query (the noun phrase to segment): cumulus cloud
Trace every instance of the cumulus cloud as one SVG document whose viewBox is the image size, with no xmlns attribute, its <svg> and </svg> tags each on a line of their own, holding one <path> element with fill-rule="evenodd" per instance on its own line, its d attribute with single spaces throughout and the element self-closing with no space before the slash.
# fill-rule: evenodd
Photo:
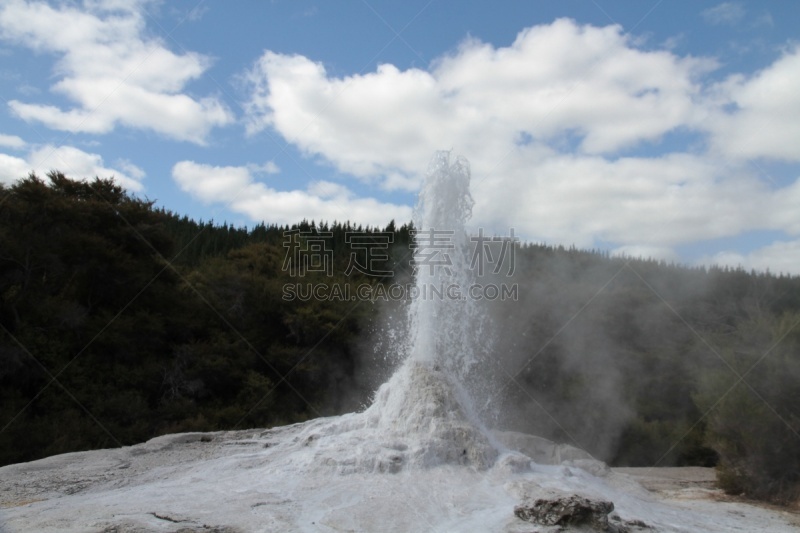
<svg viewBox="0 0 800 533">
<path fill-rule="evenodd" d="M 797 198 L 797 185 L 774 191 L 756 179 L 747 169 L 728 165 L 721 161 L 695 155 L 673 153 L 658 157 L 626 157 L 613 160 L 568 154 L 522 154 L 507 158 L 491 171 L 481 169 L 480 163 L 472 166 L 478 177 L 473 186 L 473 194 L 477 200 L 473 211 L 475 219 L 493 227 L 516 227 L 518 233 L 534 240 L 590 247 L 599 242 L 641 247 L 671 247 L 681 243 L 732 236 L 749 229 L 783 229 L 800 220 L 797 210 L 790 206 L 790 198 Z M 669 255 L 662 251 L 657 256 L 665 258 Z"/>
<path fill-rule="evenodd" d="M 134 192 L 140 192 L 144 190 L 141 181 L 144 177 L 144 172 L 138 167 L 127 161 L 117 162 L 116 168 L 106 166 L 101 155 L 86 152 L 72 146 L 59 146 L 46 145 L 32 148 L 24 158 L 0 153 L 0 182 L 10 184 L 32 172 L 43 178 L 50 170 L 57 170 L 74 179 L 114 178 L 117 183 L 129 191 Z"/>
<path fill-rule="evenodd" d="M 15 149 L 22 148 L 26 146 L 24 140 L 17 136 L 4 134 L 0 134 L 0 146 Z"/>
<path fill-rule="evenodd" d="M 386 189 L 415 189 L 433 149 L 452 149 L 469 157 L 473 169 L 474 224 L 502 233 L 513 226 L 519 235 L 532 241 L 593 246 L 600 242 L 625 254 L 652 253 L 661 258 L 674 259 L 673 246 L 683 243 L 730 236 L 752 229 L 776 229 L 800 235 L 800 213 L 787 198 L 798 198 L 799 182 L 780 189 L 760 181 L 749 159 L 767 158 L 797 161 L 800 156 L 800 125 L 788 118 L 800 114 L 800 65 L 796 48 L 789 50 L 771 66 L 751 76 L 736 75 L 716 84 L 708 76 L 717 66 L 713 59 L 679 56 L 667 50 L 643 50 L 617 26 L 598 28 L 564 19 L 523 30 L 509 47 L 497 47 L 470 39 L 426 70 L 381 65 L 372 73 L 338 77 L 330 75 L 323 65 L 302 56 L 265 52 L 246 75 L 253 91 L 247 103 L 250 133 L 270 128 L 311 156 L 324 158 L 340 171 L 368 181 L 377 181 Z M 668 134 L 674 144 L 660 148 Z M 648 156 L 636 155 L 639 148 L 647 148 Z M 692 139 L 682 146 L 674 140 Z"/>
<path fill-rule="evenodd" d="M 746 254 L 735 252 L 721 252 L 712 256 L 703 257 L 700 261 L 701 264 L 724 266 L 735 268 L 740 267 L 746 270 L 769 271 L 775 274 L 785 274 L 800 275 L 800 240 L 792 240 L 788 241 L 777 241 L 767 246 L 755 250 Z"/>
<path fill-rule="evenodd" d="M 712 134 L 712 142 L 715 149 L 729 157 L 740 159 L 749 159 L 765 157 L 788 161 L 800 161 L 800 121 L 795 118 L 800 116 L 800 46 L 795 45 L 784 52 L 780 58 L 771 65 L 749 77 L 741 75 L 734 75 L 713 88 L 721 110 L 708 121 Z"/>
<path fill-rule="evenodd" d="M 28 47 L 38 52 L 53 53 L 60 57 L 54 72 L 58 80 L 50 89 L 76 103 L 75 107 L 65 109 L 52 105 L 11 100 L 8 105 L 13 113 L 24 120 L 39 122 L 52 129 L 74 132 L 107 133 L 119 125 L 133 128 L 151 130 L 170 138 L 203 144 L 212 127 L 230 124 L 233 120 L 232 112 L 216 97 L 194 98 L 182 92 L 188 82 L 201 76 L 211 63 L 207 57 L 194 53 L 174 54 L 160 40 L 146 35 L 142 5 L 148 2 L 84 1 L 82 8 L 63 3 L 54 7 L 44 2 L 9 0 L 0 6 L 0 38 L 18 45 Z"/>
<path fill-rule="evenodd" d="M 220 203 L 235 212 L 244 214 L 253 221 L 286 224 L 295 223 L 303 219 L 353 221 L 363 224 L 383 227 L 392 219 L 405 221 L 411 219 L 411 209 L 406 206 L 383 203 L 371 198 L 358 198 L 347 188 L 339 184 L 322 181 L 311 183 L 306 190 L 279 191 L 255 180 L 251 170 L 246 166 L 212 166 L 189 161 L 182 161 L 173 166 L 172 176 L 181 189 L 206 203 Z"/>
<path fill-rule="evenodd" d="M 455 53 L 436 62 L 431 72 L 415 69 L 401 71 L 391 65 L 380 65 L 375 73 L 337 78 L 329 77 L 323 66 L 302 56 L 266 52 L 248 73 L 253 95 L 247 103 L 250 133 L 270 127 L 310 154 L 322 155 L 340 170 L 366 179 L 393 174 L 413 178 L 435 148 L 463 147 L 473 154 L 475 148 L 485 152 L 494 149 L 498 160 L 522 134 L 538 142 L 561 141 L 567 133 L 577 138 L 580 151 L 590 154 L 603 154 L 655 140 L 675 128 L 693 122 L 693 98 L 699 89 L 693 78 L 714 66 L 713 61 L 678 57 L 664 51 L 644 52 L 631 47 L 620 27 L 594 28 L 564 19 L 523 31 L 510 47 L 498 49 L 474 40 L 465 41 Z"/>
<path fill-rule="evenodd" d="M 0 183 L 10 184 L 17 180 L 26 176 L 31 170 L 31 168 L 25 159 L 6 154 L 0 153 Z"/>
</svg>

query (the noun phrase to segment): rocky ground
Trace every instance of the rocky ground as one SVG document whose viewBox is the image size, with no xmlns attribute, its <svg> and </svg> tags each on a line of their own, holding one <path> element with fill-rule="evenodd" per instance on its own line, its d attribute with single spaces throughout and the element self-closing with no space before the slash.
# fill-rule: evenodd
<svg viewBox="0 0 800 533">
<path fill-rule="evenodd" d="M 320 470 L 305 476 L 317 455 L 316 448 L 329 422 L 324 419 L 305 424 L 267 430 L 169 435 L 132 447 L 61 455 L 43 460 L 0 468 L 0 531 L 4 533 L 62 531 L 110 533 L 159 531 L 173 533 L 215 531 L 228 533 L 255 531 L 498 531 L 521 533 L 571 531 L 567 526 L 529 523 L 514 515 L 521 502 L 534 502 L 542 497 L 573 498 L 572 494 L 614 502 L 614 510 L 609 516 L 610 531 L 704 531 L 781 532 L 800 531 L 800 513 L 730 497 L 715 488 L 712 468 L 606 468 L 600 463 L 581 458 L 580 452 L 530 436 L 506 435 L 504 439 L 537 454 L 541 462 L 560 460 L 561 464 L 526 466 L 518 454 L 502 453 L 494 467 L 487 470 L 456 466 L 384 472 L 344 474 L 335 470 Z"/>
<path fill-rule="evenodd" d="M 486 431 L 469 422 L 454 389 L 436 367 L 409 364 L 379 389 L 374 404 L 366 411 L 265 430 L 167 435 L 135 446 L 62 455 L 0 468 L 0 533 L 77 533 L 306 532 L 465 532 L 552 533 L 557 531 L 763 533 L 800 531 L 797 513 L 727 497 L 714 487 L 713 470 L 696 468 L 610 469 L 580 449 L 522 433 Z"/>
<path fill-rule="evenodd" d="M 788 508 L 751 500 L 743 496 L 729 495 L 717 488 L 715 470 L 711 468 L 695 467 L 668 467 L 646 468 L 619 467 L 611 470 L 617 473 L 629 476 L 646 489 L 657 495 L 664 500 L 689 507 L 696 507 L 710 503 L 726 511 L 729 515 L 745 517 L 766 511 L 782 518 L 788 525 L 796 527 L 800 532 L 800 508 Z"/>
</svg>

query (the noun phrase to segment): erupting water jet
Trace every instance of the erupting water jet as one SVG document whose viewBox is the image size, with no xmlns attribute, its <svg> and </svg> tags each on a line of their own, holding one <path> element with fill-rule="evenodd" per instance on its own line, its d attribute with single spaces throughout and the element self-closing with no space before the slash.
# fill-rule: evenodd
<svg viewBox="0 0 800 533">
<path fill-rule="evenodd" d="M 350 446 L 329 448 L 322 440 L 316 444 L 321 454 L 315 462 L 337 467 L 340 472 L 371 471 L 398 471 L 407 467 L 430 467 L 446 464 L 468 465 L 480 469 L 490 468 L 498 454 L 490 436 L 477 419 L 465 381 L 478 364 L 482 318 L 477 302 L 462 296 L 473 281 L 469 264 L 469 242 L 465 227 L 474 203 L 469 191 L 470 170 L 468 161 L 460 156 L 450 163 L 450 152 L 437 152 L 431 161 L 415 212 L 414 251 L 417 297 L 409 305 L 409 331 L 402 352 L 406 358 L 393 376 L 378 389 L 373 403 L 365 412 L 345 417 L 326 432 L 353 441 Z M 383 444 L 377 446 L 357 445 L 355 441 L 364 438 Z M 357 456 L 342 454 L 345 450 L 357 450 Z"/>
</svg>

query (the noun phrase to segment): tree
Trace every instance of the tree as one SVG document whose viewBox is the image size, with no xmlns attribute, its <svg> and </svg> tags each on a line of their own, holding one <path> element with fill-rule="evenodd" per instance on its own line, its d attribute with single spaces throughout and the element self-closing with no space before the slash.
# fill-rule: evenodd
<svg viewBox="0 0 800 533">
<path fill-rule="evenodd" d="M 725 361 L 717 371 L 707 374 L 703 388 L 696 398 L 699 408 L 708 415 L 707 436 L 709 444 L 719 453 L 718 478 L 721 486 L 728 492 L 782 503 L 795 502 L 800 496 L 800 326 L 800 313 L 794 312 L 782 316 L 762 315 L 741 322 L 720 351 Z"/>
</svg>

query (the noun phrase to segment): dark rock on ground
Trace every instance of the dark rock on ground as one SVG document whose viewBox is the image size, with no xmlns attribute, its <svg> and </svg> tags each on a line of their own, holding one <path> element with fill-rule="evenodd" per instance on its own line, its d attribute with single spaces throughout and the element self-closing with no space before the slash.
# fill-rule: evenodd
<svg viewBox="0 0 800 533">
<path fill-rule="evenodd" d="M 514 512 L 517 517 L 523 520 L 546 526 L 560 526 L 586 528 L 596 531 L 613 532 L 620 532 L 625 531 L 615 525 L 609 524 L 608 514 L 614 510 L 614 505 L 611 501 L 594 500 L 576 495 L 548 498 L 538 498 L 529 503 L 516 506 Z"/>
</svg>

